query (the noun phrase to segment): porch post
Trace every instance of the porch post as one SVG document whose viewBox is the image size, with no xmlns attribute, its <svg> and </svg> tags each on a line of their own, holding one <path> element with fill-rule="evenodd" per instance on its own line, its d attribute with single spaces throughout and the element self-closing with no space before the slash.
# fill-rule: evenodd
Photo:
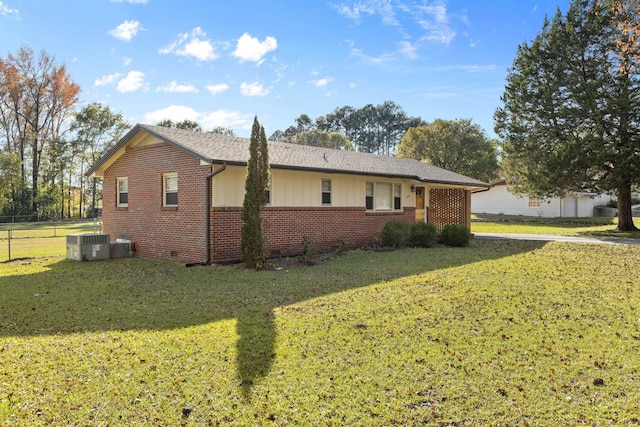
<svg viewBox="0 0 640 427">
<path fill-rule="evenodd" d="M 466 228 L 470 230 L 471 226 L 471 191 L 469 190 L 464 190 L 464 220 Z"/>
</svg>

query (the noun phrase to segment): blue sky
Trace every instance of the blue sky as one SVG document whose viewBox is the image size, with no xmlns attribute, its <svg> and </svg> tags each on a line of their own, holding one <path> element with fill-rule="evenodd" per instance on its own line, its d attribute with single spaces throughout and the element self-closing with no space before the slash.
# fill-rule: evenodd
<svg viewBox="0 0 640 427">
<path fill-rule="evenodd" d="M 249 136 L 253 117 L 257 115 L 267 134 L 288 128 L 301 113 L 315 118 L 346 104 L 358 108 L 392 99 L 409 114 L 426 120 L 470 118 L 494 138 L 492 116 L 500 101 L 508 68 L 512 64 L 518 44 L 533 38 L 540 31 L 545 15 L 553 15 L 558 7 L 566 12 L 569 0 L 400 0 L 321 1 L 241 0 L 236 1 L 102 0 L 0 0 L 0 56 L 5 58 L 25 44 L 37 52 L 44 50 L 66 66 L 73 80 L 81 86 L 80 105 L 97 101 L 124 115 L 129 123 L 155 123 L 165 118 L 197 120 L 206 130 L 216 126 L 232 127 L 238 136 Z"/>
</svg>

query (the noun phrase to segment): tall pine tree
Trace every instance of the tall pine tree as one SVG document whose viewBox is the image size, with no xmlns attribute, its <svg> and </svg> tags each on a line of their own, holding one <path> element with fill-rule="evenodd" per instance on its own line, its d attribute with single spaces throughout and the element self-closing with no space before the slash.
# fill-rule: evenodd
<svg viewBox="0 0 640 427">
<path fill-rule="evenodd" d="M 247 163 L 247 176 L 245 184 L 245 196 L 241 213 L 243 224 L 241 231 L 241 249 L 244 261 L 247 267 L 257 269 L 262 268 L 266 261 L 266 256 L 262 231 L 261 212 L 267 201 L 265 192 L 267 188 L 269 179 L 269 165 L 267 139 L 264 129 L 255 116 L 252 128 L 249 149 L 249 159 Z"/>
<path fill-rule="evenodd" d="M 631 3 L 636 0 L 573 0 L 566 16 L 559 12 L 547 22 L 534 40 L 519 47 L 502 99 L 504 105 L 495 112 L 496 131 L 502 138 L 502 158 L 505 175 L 514 178 L 516 190 L 535 196 L 562 196 L 569 191 L 588 191 L 618 193 L 618 230 L 635 230 L 631 209 L 631 191 L 640 184 L 640 73 L 638 66 L 638 46 L 628 42 L 629 32 L 624 32 L 634 15 L 620 12 L 620 4 Z"/>
</svg>

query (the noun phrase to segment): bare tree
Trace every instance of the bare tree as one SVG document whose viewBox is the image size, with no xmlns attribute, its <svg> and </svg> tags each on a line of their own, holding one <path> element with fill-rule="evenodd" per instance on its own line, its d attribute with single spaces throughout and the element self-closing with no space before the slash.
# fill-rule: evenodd
<svg viewBox="0 0 640 427">
<path fill-rule="evenodd" d="M 42 50 L 38 58 L 29 47 L 22 47 L 15 56 L 10 53 L 6 59 L 0 59 L 0 112 L 5 129 L 6 151 L 18 153 L 21 164 L 21 178 L 23 187 L 28 185 L 27 166 L 30 162 L 31 182 L 31 211 L 36 214 L 38 210 L 39 183 L 41 155 L 48 142 L 58 138 L 77 101 L 80 87 L 71 80 L 64 65 L 56 66 L 54 58 Z"/>
</svg>

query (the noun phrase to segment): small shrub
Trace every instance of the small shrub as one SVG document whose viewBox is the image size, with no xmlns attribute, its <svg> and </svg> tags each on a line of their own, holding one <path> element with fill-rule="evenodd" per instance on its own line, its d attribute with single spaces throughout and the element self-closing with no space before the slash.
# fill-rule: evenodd
<svg viewBox="0 0 640 427">
<path fill-rule="evenodd" d="M 437 232 L 436 228 L 434 224 L 421 222 L 417 222 L 411 226 L 410 235 L 410 244 L 421 247 L 429 247 L 433 245 L 437 240 Z"/>
<path fill-rule="evenodd" d="M 410 225 L 401 221 L 391 221 L 386 223 L 381 233 L 381 238 L 380 242 L 383 247 L 392 247 L 394 248 L 406 246 L 410 238 Z"/>
<path fill-rule="evenodd" d="M 303 236 L 301 257 L 303 262 L 307 265 L 313 265 L 313 260 L 317 252 L 314 241 L 311 237 L 307 236 Z"/>
<path fill-rule="evenodd" d="M 447 246 L 451 246 L 458 247 L 467 246 L 469 242 L 471 237 L 471 233 L 465 226 L 459 225 L 449 224 L 444 227 L 442 231 L 441 238 L 441 242 Z"/>
</svg>

